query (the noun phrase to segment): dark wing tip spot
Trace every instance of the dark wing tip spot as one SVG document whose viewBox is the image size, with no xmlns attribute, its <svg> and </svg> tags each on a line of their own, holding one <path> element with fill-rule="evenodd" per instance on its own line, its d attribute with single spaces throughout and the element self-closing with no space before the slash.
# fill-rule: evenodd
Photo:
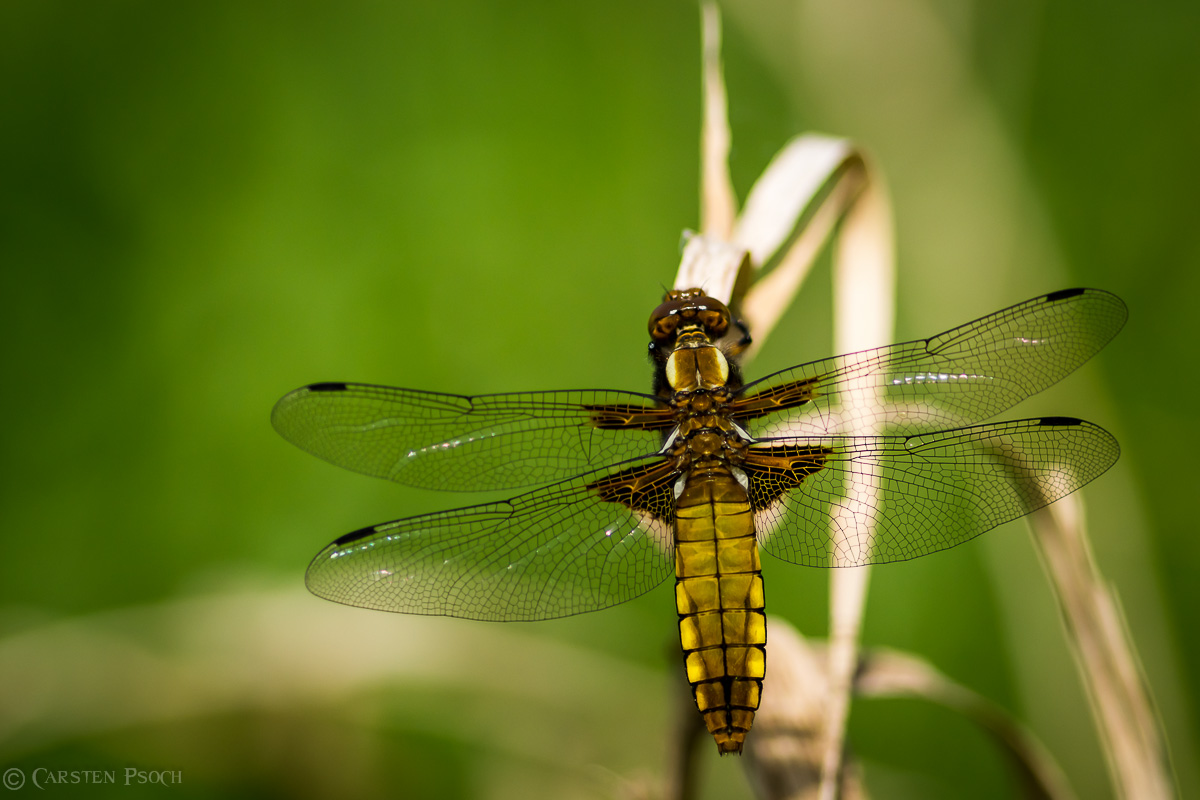
<svg viewBox="0 0 1200 800">
<path fill-rule="evenodd" d="M 367 537 L 376 531 L 376 526 L 370 526 L 346 534 L 340 537 L 333 542 L 331 546 L 339 546 L 351 543 Z"/>
<path fill-rule="evenodd" d="M 314 392 L 339 391 L 344 391 L 348 388 L 346 383 L 340 382 L 323 382 L 312 384 L 306 387 L 309 391 Z"/>
<path fill-rule="evenodd" d="M 1039 420 L 1039 425 L 1046 426 L 1076 426 L 1082 424 L 1082 420 L 1078 418 L 1059 416 L 1045 417 Z"/>
<path fill-rule="evenodd" d="M 1049 294 L 1044 297 L 1047 302 L 1056 302 L 1083 294 L 1087 290 L 1083 288 L 1075 288 L 1057 291 Z"/>
</svg>

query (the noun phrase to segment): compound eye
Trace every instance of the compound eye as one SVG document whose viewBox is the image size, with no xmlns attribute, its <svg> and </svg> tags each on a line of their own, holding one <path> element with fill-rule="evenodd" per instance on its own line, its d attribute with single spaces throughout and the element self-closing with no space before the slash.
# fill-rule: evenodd
<svg viewBox="0 0 1200 800">
<path fill-rule="evenodd" d="M 712 339 L 719 339 L 727 332 L 730 322 L 730 314 L 727 307 L 717 301 L 709 299 L 710 307 L 703 310 L 700 315 L 701 322 Z"/>
<path fill-rule="evenodd" d="M 680 321 L 679 314 L 681 303 L 677 300 L 668 300 L 655 309 L 650 316 L 648 324 L 648 331 L 652 339 L 659 341 L 665 341 L 674 335 Z"/>
<path fill-rule="evenodd" d="M 680 321 L 678 316 L 671 314 L 672 315 L 661 317 L 656 320 L 652 318 L 649 329 L 652 339 L 659 341 L 664 341 L 670 339 L 674 334 Z"/>
</svg>

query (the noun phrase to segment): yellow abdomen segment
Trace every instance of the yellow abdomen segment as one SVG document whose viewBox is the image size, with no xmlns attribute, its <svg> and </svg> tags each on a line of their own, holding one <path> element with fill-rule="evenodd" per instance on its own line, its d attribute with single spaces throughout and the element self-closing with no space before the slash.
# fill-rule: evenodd
<svg viewBox="0 0 1200 800">
<path fill-rule="evenodd" d="M 723 465 L 692 472 L 676 502 L 676 600 L 687 675 L 698 707 L 721 753 L 740 752 L 759 704 L 765 669 L 766 628 L 763 587 L 751 508 L 745 490 Z"/>
</svg>

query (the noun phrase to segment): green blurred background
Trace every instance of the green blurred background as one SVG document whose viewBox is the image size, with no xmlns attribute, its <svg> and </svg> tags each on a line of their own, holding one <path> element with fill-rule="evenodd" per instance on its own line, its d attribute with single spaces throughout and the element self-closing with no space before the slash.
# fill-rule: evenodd
<svg viewBox="0 0 1200 800">
<path fill-rule="evenodd" d="M 0 444 L 0 767 L 179 771 L 178 786 L 75 786 L 79 796 L 653 797 L 663 781 L 679 667 L 669 586 L 611 611 L 543 624 L 500 625 L 377 614 L 325 604 L 301 589 L 307 560 L 334 537 L 364 525 L 477 500 L 405 489 L 340 471 L 285 444 L 267 423 L 275 399 L 304 382 L 352 380 L 461 392 L 647 385 L 644 320 L 677 267 L 680 230 L 698 225 L 699 13 L 692 2 L 527 3 L 76 3 L 12 0 L 0 7 L 0 237 L 5 365 Z M 810 129 L 851 137 L 876 154 L 897 208 L 899 339 L 925 336 L 1043 292 L 1080 284 L 1112 289 L 1130 304 L 1130 325 L 1092 365 L 1009 415 L 1075 414 L 1109 427 L 1124 446 L 1119 466 L 1085 490 L 1098 564 L 1115 586 L 1170 738 L 1183 795 L 1200 795 L 1196 747 L 1200 541 L 1195 531 L 1200 262 L 1195 223 L 1200 162 L 1200 6 L 1180 0 L 1132 6 L 1091 2 L 747 1 L 724 4 L 735 183 L 741 196 L 787 137 Z M 874 572 L 864 638 L 917 653 L 1027 721 L 1059 760 L 1081 798 L 1111 796 L 1100 748 L 1052 598 L 1022 523 L 1013 523 L 964 548 Z M 1015 788 L 987 737 L 950 712 L 909 700 L 856 704 L 849 737 L 876 797 L 1009 797 Z M 750 375 L 830 354 L 830 274 L 820 265 Z M 827 630 L 826 574 L 773 562 L 766 566 L 772 610 L 818 638 Z M 704 750 L 705 797 L 750 796 L 738 764 Z"/>
</svg>

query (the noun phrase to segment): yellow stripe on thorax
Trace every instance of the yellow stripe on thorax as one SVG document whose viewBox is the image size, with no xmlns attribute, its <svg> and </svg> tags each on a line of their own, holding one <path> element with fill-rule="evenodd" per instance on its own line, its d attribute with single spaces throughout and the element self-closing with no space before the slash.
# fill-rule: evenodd
<svg viewBox="0 0 1200 800">
<path fill-rule="evenodd" d="M 740 752 L 760 700 L 765 667 L 766 631 L 763 588 L 752 514 L 746 492 L 725 466 L 715 465 L 692 471 L 676 504 L 676 600 L 687 674 L 698 707 L 721 752 Z"/>
</svg>

